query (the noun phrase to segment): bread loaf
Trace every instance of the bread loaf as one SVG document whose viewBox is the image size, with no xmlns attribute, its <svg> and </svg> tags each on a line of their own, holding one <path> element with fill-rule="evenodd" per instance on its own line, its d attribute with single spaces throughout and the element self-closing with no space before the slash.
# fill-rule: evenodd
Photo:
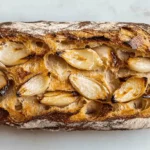
<svg viewBox="0 0 150 150">
<path fill-rule="evenodd" d="M 52 131 L 63 130 L 71 131 L 72 130 L 104 130 L 131 129 L 150 128 L 150 26 L 146 24 L 128 23 L 114 23 L 106 22 L 102 23 L 96 22 L 60 22 L 40 21 L 38 22 L 12 22 L 0 23 L 0 113 L 0 123 L 11 126 L 24 129 L 48 129 Z"/>
</svg>

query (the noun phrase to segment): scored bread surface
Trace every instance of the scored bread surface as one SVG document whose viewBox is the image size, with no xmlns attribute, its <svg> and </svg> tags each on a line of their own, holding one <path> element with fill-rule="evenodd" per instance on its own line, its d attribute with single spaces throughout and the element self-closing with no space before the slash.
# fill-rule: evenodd
<svg viewBox="0 0 150 150">
<path fill-rule="evenodd" d="M 22 128 L 29 129 L 40 128 L 54 130 L 88 130 L 86 129 L 101 130 L 130 129 L 146 128 L 150 127 L 150 26 L 145 24 L 127 23 L 118 23 L 80 22 L 52 22 L 40 21 L 38 22 L 9 22 L 0 24 L 0 114 L 0 120 L 1 124 L 5 124 Z"/>
</svg>

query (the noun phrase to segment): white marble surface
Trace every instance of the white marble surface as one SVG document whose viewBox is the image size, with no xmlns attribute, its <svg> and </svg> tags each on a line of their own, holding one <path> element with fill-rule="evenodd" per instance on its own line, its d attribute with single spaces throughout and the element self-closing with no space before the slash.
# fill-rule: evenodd
<svg viewBox="0 0 150 150">
<path fill-rule="evenodd" d="M 23 21 L 44 20 L 70 21 L 79 20 L 84 20 L 105 21 L 126 21 L 141 22 L 150 23 L 150 9 L 149 11 L 150 4 L 150 0 L 0 0 L 0 21 L 18 21 L 22 20 Z"/>
<path fill-rule="evenodd" d="M 0 21 L 28 21 L 45 20 L 68 21 L 84 20 L 105 21 L 118 21 L 137 22 L 150 23 L 150 0 L 0 0 Z M 150 129 L 146 130 L 126 131 L 109 131 L 97 132 L 93 131 L 75 132 L 59 132 L 53 133 L 45 131 L 32 131 L 17 130 L 12 128 L 6 127 L 0 127 L 0 150 L 60 150 L 100 150 L 98 149 L 107 150 L 150 150 Z"/>
</svg>

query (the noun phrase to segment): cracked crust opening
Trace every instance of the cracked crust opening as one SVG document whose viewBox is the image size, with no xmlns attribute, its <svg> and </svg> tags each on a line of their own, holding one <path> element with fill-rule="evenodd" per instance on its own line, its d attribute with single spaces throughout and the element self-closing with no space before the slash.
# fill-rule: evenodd
<svg viewBox="0 0 150 150">
<path fill-rule="evenodd" d="M 129 129 L 146 128 L 150 126 L 149 120 L 150 114 L 149 84 L 150 80 L 150 25 L 130 23 L 118 23 L 80 22 L 50 22 L 42 21 L 40 22 L 34 22 L 30 23 L 18 22 L 1 23 L 0 26 L 0 112 L 0 123 L 29 129 L 36 128 L 42 128 L 54 130 L 81 130 L 92 129 L 96 130 Z"/>
</svg>

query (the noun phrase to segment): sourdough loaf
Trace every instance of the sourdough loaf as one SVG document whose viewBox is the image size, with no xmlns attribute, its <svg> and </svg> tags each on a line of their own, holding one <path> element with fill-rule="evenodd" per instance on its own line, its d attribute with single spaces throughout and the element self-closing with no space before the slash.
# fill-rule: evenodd
<svg viewBox="0 0 150 150">
<path fill-rule="evenodd" d="M 128 129 L 133 129 L 146 128 L 150 127 L 150 38 L 150 26 L 145 24 L 129 23 L 114 23 L 106 22 L 102 23 L 96 22 L 54 22 L 41 21 L 37 22 L 8 22 L 0 24 L 0 104 L 0 123 L 25 129 L 34 129 L 65 130 L 105 130 Z"/>
</svg>

